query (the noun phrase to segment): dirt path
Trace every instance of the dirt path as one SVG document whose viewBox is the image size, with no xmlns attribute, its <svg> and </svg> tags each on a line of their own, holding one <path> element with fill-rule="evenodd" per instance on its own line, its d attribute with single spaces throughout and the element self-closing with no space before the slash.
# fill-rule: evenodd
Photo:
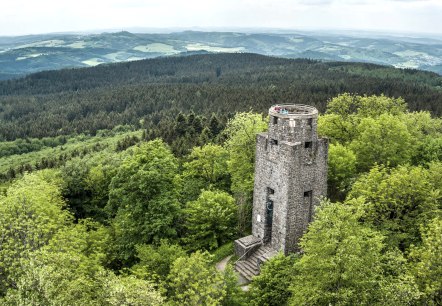
<svg viewBox="0 0 442 306">
<path fill-rule="evenodd" d="M 216 269 L 219 271 L 223 272 L 225 269 L 228 262 L 233 255 L 230 255 L 228 256 L 217 263 L 216 264 Z"/>
</svg>

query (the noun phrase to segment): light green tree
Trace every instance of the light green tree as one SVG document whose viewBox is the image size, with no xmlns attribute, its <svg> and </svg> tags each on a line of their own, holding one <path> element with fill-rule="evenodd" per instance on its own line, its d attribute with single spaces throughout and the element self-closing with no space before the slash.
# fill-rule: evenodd
<svg viewBox="0 0 442 306">
<path fill-rule="evenodd" d="M 224 132 L 227 138 L 225 146 L 229 153 L 228 170 L 231 176 L 231 189 L 239 206 L 239 215 L 238 219 L 240 232 L 244 234 L 251 225 L 251 200 L 254 184 L 254 168 L 256 145 L 257 134 L 266 131 L 268 126 L 267 122 L 263 119 L 262 115 L 249 112 L 245 113 L 237 113 L 234 118 L 229 121 Z"/>
<path fill-rule="evenodd" d="M 182 239 L 190 250 L 206 249 L 211 250 L 217 248 L 226 242 L 232 240 L 237 231 L 237 206 L 233 197 L 223 191 L 211 190 L 207 190 L 202 192 L 196 201 L 188 202 L 184 211 L 185 224 L 184 222 L 185 234 Z"/>
<path fill-rule="evenodd" d="M 181 199 L 184 203 L 195 200 L 199 195 L 202 189 L 207 189 L 214 188 L 224 190 L 226 191 L 230 189 L 230 178 L 227 167 L 228 157 L 228 153 L 226 149 L 219 145 L 207 144 L 201 147 L 194 147 L 183 166 L 182 180 L 183 182 L 183 199 Z"/>
<path fill-rule="evenodd" d="M 333 200 L 343 200 L 345 197 L 356 175 L 356 156 L 352 150 L 338 143 L 334 144 L 330 144 L 328 155 L 328 196 Z"/>
<path fill-rule="evenodd" d="M 173 264 L 169 276 L 169 292 L 173 305 L 187 305 L 191 306 L 204 305 L 222 305 L 222 302 L 226 295 L 226 289 L 222 274 L 218 272 L 212 264 L 209 254 L 197 251 L 188 257 L 184 257 L 178 258 Z"/>
<path fill-rule="evenodd" d="M 103 305 L 116 306 L 159 306 L 165 304 L 165 298 L 155 289 L 153 284 L 147 281 L 139 279 L 133 276 L 115 276 L 114 274 L 110 274 L 105 277 L 102 295 L 104 300 Z"/>
<path fill-rule="evenodd" d="M 415 112 L 408 112 L 398 115 L 407 126 L 414 137 L 419 138 L 423 137 L 427 135 L 436 136 L 441 136 L 442 130 L 442 119 L 438 117 L 432 117 L 430 112 L 426 111 L 419 111 Z"/>
<path fill-rule="evenodd" d="M 410 252 L 411 266 L 412 273 L 415 277 L 420 288 L 423 293 L 423 299 L 422 304 L 429 305 L 442 305 L 442 223 L 442 219 L 439 217 L 432 220 L 427 227 L 422 226 L 422 244 L 412 247 Z"/>
<path fill-rule="evenodd" d="M 376 96 L 378 95 L 367 96 L 353 95 L 348 93 L 344 93 L 332 99 L 327 105 L 327 114 L 336 114 L 345 119 L 351 116 L 356 115 L 365 118 L 369 117 L 374 118 L 386 113 L 393 115 L 399 115 L 405 113 L 407 109 L 407 106 L 405 102 L 402 98 L 392 98 L 384 95 Z"/>
<path fill-rule="evenodd" d="M 102 265 L 104 257 L 104 249 L 109 237 L 106 230 L 101 226 L 89 221 L 84 221 L 74 226 L 58 231 L 47 245 L 32 253 L 28 260 L 21 260 L 23 272 L 17 282 L 15 287 L 9 290 L 3 301 L 6 305 L 119 305 L 160 305 L 164 300 L 151 283 L 131 276 L 116 276 L 113 272 L 105 270 Z"/>
<path fill-rule="evenodd" d="M 136 247 L 138 263 L 131 267 L 131 272 L 138 277 L 162 283 L 167 279 L 172 265 L 175 260 L 181 257 L 185 257 L 186 253 L 181 246 L 169 243 L 165 240 L 161 240 L 161 244 L 157 246 L 151 245 L 137 245 Z"/>
<path fill-rule="evenodd" d="M 99 298 L 102 287 L 102 276 L 105 272 L 101 265 L 101 260 L 103 256 L 99 247 L 92 247 L 89 243 L 93 244 L 84 227 L 80 225 L 59 232 L 53 237 L 48 245 L 32 253 L 29 259 L 21 261 L 23 273 L 20 277 L 14 289 L 10 290 L 7 300 L 11 305 L 94 305 Z"/>
<path fill-rule="evenodd" d="M 362 176 L 355 182 L 349 195 L 349 198 L 354 198 L 363 197 L 365 200 L 363 207 L 364 212 L 363 219 L 368 223 L 373 225 L 387 235 L 389 245 L 399 247 L 403 250 L 407 248 L 411 243 L 417 243 L 420 239 L 420 226 L 428 223 L 435 215 L 440 214 L 438 210 L 438 200 L 440 197 L 440 191 L 436 190 L 431 183 L 428 171 L 422 167 L 402 166 L 392 169 L 376 166 L 367 174 Z"/>
<path fill-rule="evenodd" d="M 398 117 L 387 114 L 381 114 L 378 119 L 370 118 L 363 118 L 357 128 L 358 132 L 358 136 L 354 138 L 350 145 L 350 147 L 357 156 L 357 166 L 362 171 L 366 171 L 376 164 L 380 164 L 394 166 L 410 162 L 416 146 L 416 141 L 409 132 L 404 122 Z"/>
<path fill-rule="evenodd" d="M 250 193 L 253 191 L 254 177 L 254 167 L 256 144 L 256 138 L 258 133 L 266 131 L 268 126 L 267 122 L 263 119 L 262 115 L 249 112 L 247 113 L 237 113 L 234 118 L 229 121 L 225 130 L 227 138 L 226 143 L 226 147 L 229 153 L 228 169 L 232 177 L 232 191 L 240 193 Z"/>
<path fill-rule="evenodd" d="M 72 220 L 71 216 L 67 211 L 63 209 L 65 205 L 61 197 L 59 187 L 49 183 L 44 180 L 38 172 L 33 174 L 25 174 L 23 178 L 15 182 L 9 187 L 5 196 L 0 195 L 0 295 L 5 293 L 6 289 L 16 286 L 19 278 L 22 273 L 22 261 L 30 258 L 32 252 L 44 247 L 56 233 L 67 226 Z"/>
<path fill-rule="evenodd" d="M 111 182 L 107 209 L 111 216 L 115 215 L 112 225 L 114 230 L 117 258 L 125 262 L 134 260 L 135 250 L 135 244 L 148 244 L 154 242 L 158 242 L 163 238 L 176 237 L 176 220 L 181 209 L 177 199 L 177 160 L 162 140 L 153 140 L 135 149 L 133 155 L 128 157 L 120 166 L 118 172 Z"/>
<path fill-rule="evenodd" d="M 439 197 L 439 201 L 438 208 L 442 210 L 442 161 L 440 162 L 431 162 L 428 166 L 429 178 L 430 182 L 435 190 L 438 190 L 440 196 Z"/>
<path fill-rule="evenodd" d="M 249 293 L 250 297 L 249 305 L 257 305 L 280 306 L 287 305 L 289 299 L 291 295 L 290 286 L 293 282 L 295 274 L 294 264 L 296 259 L 295 256 L 285 256 L 282 254 L 278 254 L 263 265 L 259 275 L 253 278 L 252 282 L 250 284 L 250 289 Z"/>
<path fill-rule="evenodd" d="M 244 292 L 241 288 L 238 283 L 238 276 L 234 270 L 232 264 L 228 264 L 223 272 L 223 280 L 226 294 L 222 301 L 222 306 L 243 306 L 248 305 L 248 302 Z"/>
<path fill-rule="evenodd" d="M 391 98 L 383 95 L 379 96 L 362 96 L 345 93 L 333 98 L 328 104 L 326 114 L 319 117 L 318 126 L 318 131 L 320 135 L 327 136 L 334 142 L 336 141 L 342 144 L 347 144 L 353 140 L 358 134 L 357 128 L 363 118 L 369 118 L 375 119 L 384 114 L 388 114 L 392 116 L 398 116 L 404 114 L 407 109 L 406 104 L 402 98 Z"/>
<path fill-rule="evenodd" d="M 413 155 L 413 163 L 415 164 L 426 165 L 432 162 L 442 161 L 442 135 L 438 136 L 432 135 L 426 135 L 428 136 L 422 137 L 418 147 L 415 151 Z"/>
<path fill-rule="evenodd" d="M 381 258 L 381 252 L 384 246 L 382 235 L 367 226 L 362 225 L 358 219 L 362 216 L 357 204 L 349 205 L 338 203 L 330 203 L 324 202 L 316 213 L 315 221 L 310 224 L 308 232 L 303 236 L 300 245 L 305 253 L 300 260 L 295 263 L 294 277 L 293 284 L 291 288 L 292 294 L 290 301 L 291 305 L 371 305 L 380 299 L 380 288 L 382 279 Z"/>
</svg>

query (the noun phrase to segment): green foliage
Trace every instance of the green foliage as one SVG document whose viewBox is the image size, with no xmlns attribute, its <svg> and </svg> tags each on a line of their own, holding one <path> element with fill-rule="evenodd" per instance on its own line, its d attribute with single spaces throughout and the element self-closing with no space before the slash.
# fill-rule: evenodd
<svg viewBox="0 0 442 306">
<path fill-rule="evenodd" d="M 369 65 L 362 63 L 327 63 L 301 59 L 294 60 L 240 53 L 236 54 L 213 54 L 157 59 L 82 69 L 71 69 L 43 72 L 21 79 L 0 83 L 0 140 L 12 140 L 29 137 L 38 138 L 79 133 L 95 134 L 97 130 L 110 129 L 116 126 L 129 124 L 141 128 L 140 120 L 144 120 L 148 134 L 153 126 L 155 131 L 153 138 L 160 137 L 179 151 L 168 138 L 172 135 L 175 118 L 179 112 L 188 113 L 192 110 L 198 115 L 218 115 L 246 111 L 253 107 L 255 111 L 264 112 L 269 108 L 269 101 L 295 101 L 300 104 L 316 105 L 323 112 L 328 100 L 343 92 L 350 92 L 370 95 L 383 93 L 387 96 L 394 97 L 402 96 L 409 103 L 412 110 L 427 109 L 438 115 L 442 113 L 442 95 L 440 91 L 440 77 L 434 74 Z M 197 144 L 186 145 L 191 138 L 186 138 L 183 148 L 188 149 Z M 219 66 L 223 75 L 217 78 L 215 72 Z"/>
<path fill-rule="evenodd" d="M 408 112 L 399 116 L 403 120 L 407 126 L 411 134 L 416 138 L 423 137 L 431 135 L 440 137 L 442 132 L 442 119 L 439 117 L 432 117 L 429 111 L 417 111 L 415 112 Z"/>
<path fill-rule="evenodd" d="M 296 271 L 294 270 L 295 256 L 284 256 L 283 254 L 279 254 L 272 258 L 262 267 L 259 275 L 253 278 L 252 282 L 250 284 L 250 302 L 249 300 L 250 305 L 255 305 L 280 306 L 287 305 L 289 299 L 291 295 L 289 288 L 293 282 Z"/>
<path fill-rule="evenodd" d="M 356 175 L 356 156 L 352 150 L 338 143 L 329 145 L 328 160 L 328 175 L 327 179 L 328 191 L 328 196 L 333 200 L 343 200 L 349 189 Z"/>
<path fill-rule="evenodd" d="M 202 115 L 197 115 L 193 112 L 187 113 L 180 112 L 174 117 L 173 117 L 177 110 L 173 109 L 165 112 L 154 117 L 154 120 L 143 120 L 143 126 L 147 131 L 144 139 L 149 140 L 157 138 L 161 138 L 169 144 L 174 154 L 179 157 L 186 155 L 196 146 L 202 146 L 212 141 L 216 143 L 219 133 L 224 126 L 227 119 L 223 116 L 220 120 L 213 113 L 210 119 Z M 157 123 L 155 122 L 157 118 L 161 120 Z"/>
<path fill-rule="evenodd" d="M 251 194 L 253 190 L 254 178 L 254 167 L 256 144 L 256 134 L 267 130 L 267 123 L 261 115 L 250 112 L 246 113 L 237 113 L 234 118 L 228 122 L 225 132 L 227 136 L 226 147 L 229 153 L 228 169 L 232 179 L 232 185 L 231 190 L 235 193 L 242 193 Z"/>
<path fill-rule="evenodd" d="M 397 116 L 404 113 L 407 109 L 404 100 L 400 98 L 396 99 L 387 97 L 383 95 L 379 96 L 362 96 L 345 93 L 334 98 L 328 103 L 327 108 L 326 115 L 320 117 L 318 124 L 318 130 L 319 134 L 328 136 L 332 141 L 336 141 L 342 144 L 347 144 L 353 140 L 358 134 L 357 128 L 361 122 L 362 119 L 367 118 L 376 119 L 383 114 L 389 114 L 393 116 Z"/>
<path fill-rule="evenodd" d="M 136 245 L 136 257 L 140 261 L 131 268 L 132 273 L 139 277 L 151 280 L 156 280 L 163 282 L 167 279 L 173 262 L 178 258 L 187 256 L 185 252 L 180 245 L 170 244 L 165 240 L 161 240 L 161 244 L 157 246 L 151 245 Z"/>
<path fill-rule="evenodd" d="M 115 216 L 112 224 L 115 237 L 115 246 L 118 259 L 125 261 L 133 261 L 135 253 L 135 244 L 148 244 L 154 242 L 158 242 L 163 238 L 176 237 L 175 221 L 179 213 L 180 208 L 177 198 L 177 184 L 175 178 L 177 174 L 177 161 L 166 145 L 160 140 L 156 140 L 141 144 L 135 149 L 133 155 L 126 158 L 119 168 L 117 173 L 111 180 L 108 204 L 106 208 L 111 216 Z"/>
<path fill-rule="evenodd" d="M 349 143 L 357 134 L 356 132 L 357 122 L 350 121 L 345 119 L 341 116 L 337 114 L 325 114 L 318 117 L 318 133 L 319 135 L 328 137 L 332 143 L 335 142 L 343 144 Z"/>
<path fill-rule="evenodd" d="M 160 305 L 163 301 L 161 295 L 156 291 L 151 283 L 128 276 L 116 276 L 111 272 L 104 269 L 101 264 L 104 258 L 104 250 L 108 241 L 108 235 L 106 230 L 95 223 L 86 221 L 71 227 L 58 231 L 47 245 L 32 253 L 28 260 L 22 262 L 22 273 L 15 286 L 8 291 L 4 301 L 5 305 Z"/>
<path fill-rule="evenodd" d="M 83 224 L 74 227 L 61 230 L 53 237 L 48 245 L 33 253 L 27 261 L 22 262 L 23 273 L 17 283 L 16 290 L 12 289 L 7 297 L 11 304 L 24 305 L 94 305 L 100 296 L 104 270 L 100 264 L 103 257 L 102 249 L 106 236 L 89 229 Z"/>
<path fill-rule="evenodd" d="M 238 283 L 238 276 L 234 271 L 232 265 L 228 264 L 225 269 L 223 273 L 223 279 L 224 285 L 226 292 L 226 294 L 222 302 L 222 306 L 237 306 L 248 305 L 245 294 L 239 286 Z"/>
<path fill-rule="evenodd" d="M 26 153 L 16 154 L 4 157 L 0 157 L 0 181 L 8 180 L 17 176 L 21 176 L 24 172 L 30 172 L 48 168 L 59 168 L 66 164 L 66 162 L 77 157 L 81 158 L 87 155 L 93 155 L 99 151 L 108 155 L 113 155 L 116 144 L 122 139 L 126 137 L 138 137 L 142 131 L 131 132 L 133 131 L 98 131 L 96 136 L 76 135 L 75 134 L 68 137 L 62 136 L 52 138 L 48 138 L 54 146 L 44 146 L 36 148 Z M 56 146 L 59 138 L 65 138 L 65 141 Z"/>
<path fill-rule="evenodd" d="M 211 184 L 215 186 L 228 175 L 227 170 L 228 151 L 221 146 L 212 144 L 207 144 L 201 147 L 194 147 L 188 157 L 188 161 L 183 164 L 184 169 L 183 174 L 184 176 L 195 177 L 201 177 L 206 184 Z"/>
<path fill-rule="evenodd" d="M 16 286 L 18 279 L 22 273 L 22 261 L 31 257 L 30 253 L 46 245 L 57 232 L 62 229 L 71 221 L 71 217 L 69 213 L 62 209 L 65 205 L 61 197 L 60 191 L 58 187 L 45 181 L 38 174 L 26 174 L 23 178 L 15 182 L 9 187 L 5 196 L 0 195 L 0 231 L 1 235 L 0 248 L 0 296 L 8 288 Z"/>
<path fill-rule="evenodd" d="M 194 147 L 191 152 L 186 158 L 187 161 L 183 164 L 183 171 L 182 175 L 183 189 L 181 202 L 193 201 L 198 197 L 202 189 L 209 189 L 213 188 L 228 191 L 230 186 L 230 181 L 229 174 L 227 169 L 228 153 L 226 149 L 219 145 L 207 144 L 201 147 Z"/>
<path fill-rule="evenodd" d="M 378 96 L 374 95 L 370 96 L 362 96 L 345 93 L 334 98 L 327 104 L 327 114 L 336 114 L 345 119 L 346 119 L 355 115 L 362 118 L 376 118 L 381 115 L 387 113 L 393 115 L 398 115 L 403 113 L 407 110 L 407 106 L 405 102 L 402 98 L 392 98 L 382 95 Z"/>
<path fill-rule="evenodd" d="M 407 264 L 407 260 L 402 252 L 397 248 L 391 247 L 383 251 L 381 258 L 381 267 L 383 271 L 383 279 L 380 288 L 380 301 L 376 304 L 383 305 L 418 305 L 422 297 L 422 293 L 419 289 L 414 276 L 410 274 Z"/>
<path fill-rule="evenodd" d="M 211 253 L 213 257 L 213 263 L 216 263 L 220 261 L 230 255 L 234 254 L 234 245 L 233 241 L 230 241 L 219 247 L 213 251 Z"/>
<path fill-rule="evenodd" d="M 394 166 L 410 162 L 415 149 L 415 141 L 409 132 L 405 123 L 398 117 L 387 114 L 382 114 L 377 119 L 371 118 L 363 118 L 357 128 L 358 135 L 354 138 L 349 147 L 357 154 L 357 163 L 359 170 L 366 171 L 376 164 L 380 164 Z"/>
<path fill-rule="evenodd" d="M 425 165 L 433 160 L 440 160 L 440 140 L 442 129 L 442 121 L 438 118 L 432 118 L 429 112 L 418 112 L 408 113 L 403 99 L 397 99 L 384 96 L 361 96 L 344 94 L 332 99 L 329 103 L 326 115 L 319 117 L 318 132 L 330 138 L 333 144 L 340 144 L 352 150 L 356 155 L 356 163 L 358 172 L 366 172 L 375 164 L 382 165 L 395 166 L 409 163 Z"/>
<path fill-rule="evenodd" d="M 325 202 L 317 212 L 315 221 L 310 224 L 308 232 L 303 236 L 300 245 L 305 253 L 300 260 L 295 263 L 295 275 L 291 289 L 292 296 L 289 302 L 293 305 L 371 305 L 380 298 L 380 289 L 382 277 L 381 262 L 381 252 L 384 246 L 382 235 L 357 221 L 361 217 L 361 213 L 356 207 L 359 205 L 346 205 L 339 203 L 329 203 Z"/>
<path fill-rule="evenodd" d="M 225 146 L 229 153 L 228 170 L 231 177 L 231 189 L 239 206 L 238 222 L 239 233 L 244 234 L 251 228 L 251 208 L 252 210 L 251 200 L 254 184 L 254 168 L 256 144 L 256 134 L 267 130 L 268 125 L 261 115 L 250 112 L 246 113 L 237 113 L 234 118 L 229 121 L 225 130 L 226 139 Z"/>
<path fill-rule="evenodd" d="M 226 290 L 222 275 L 211 265 L 211 259 L 208 253 L 202 253 L 198 251 L 187 257 L 178 258 L 173 264 L 169 276 L 170 294 L 173 305 L 187 305 L 191 306 L 204 305 L 222 305 L 222 302 L 226 295 Z"/>
<path fill-rule="evenodd" d="M 1 158 L 13 155 L 20 155 L 26 153 L 42 150 L 44 148 L 50 148 L 59 146 L 64 144 L 67 142 L 67 138 L 64 136 L 52 137 L 54 138 L 47 137 L 40 139 L 28 139 L 30 138 L 22 139 L 18 139 L 14 141 L 8 142 L 0 142 L 0 158 Z"/>
<path fill-rule="evenodd" d="M 362 196 L 364 200 L 363 208 L 364 212 L 363 217 L 364 221 L 382 231 L 388 236 L 389 240 L 388 244 L 392 246 L 399 246 L 403 249 L 407 248 L 411 243 L 415 243 L 420 240 L 419 230 L 421 225 L 425 225 L 436 214 L 440 214 L 437 209 L 437 202 L 440 196 L 440 191 L 435 190 L 430 181 L 428 171 L 420 167 L 402 166 L 392 169 L 376 166 L 367 174 L 362 176 L 355 182 L 351 191 L 349 197 L 354 199 Z"/>
<path fill-rule="evenodd" d="M 414 164 L 418 164 L 425 165 L 433 161 L 442 161 L 442 136 L 436 137 L 433 135 L 427 135 L 420 144 L 420 145 L 415 151 Z"/>
<path fill-rule="evenodd" d="M 427 227 L 422 226 L 422 242 L 420 245 L 412 247 L 410 252 L 411 264 L 411 272 L 415 277 L 420 288 L 423 293 L 423 299 L 422 303 L 428 305 L 438 305 L 442 304 L 442 231 L 442 219 L 439 217 L 432 220 Z"/>
<path fill-rule="evenodd" d="M 103 298 L 104 302 L 103 305 L 116 306 L 126 305 L 135 306 L 157 306 L 165 304 L 165 300 L 154 288 L 153 284 L 136 278 L 132 276 L 116 276 L 112 274 L 105 277 L 104 283 Z"/>
<path fill-rule="evenodd" d="M 442 195 L 442 162 L 433 162 L 429 164 L 428 173 L 429 171 L 429 180 L 430 182 L 433 186 L 435 190 L 438 190 L 440 196 L 441 195 Z M 439 197 L 439 209 L 442 209 L 442 196 Z"/>
<path fill-rule="evenodd" d="M 63 193 L 68 201 L 70 210 L 74 212 L 76 218 L 93 218 L 98 221 L 105 222 L 107 216 L 104 208 L 108 203 L 109 186 L 112 179 L 115 176 L 122 161 L 128 154 L 128 152 L 99 152 L 81 157 L 77 157 L 70 160 L 61 168 L 61 173 L 65 183 L 65 187 Z"/>
<path fill-rule="evenodd" d="M 236 232 L 237 216 L 237 206 L 232 196 L 223 191 L 212 191 L 208 190 L 202 192 L 196 201 L 188 202 L 184 211 L 185 220 L 184 227 L 186 232 L 183 238 L 184 243 L 192 250 L 204 249 L 213 250 L 226 242 L 232 240 Z"/>
</svg>

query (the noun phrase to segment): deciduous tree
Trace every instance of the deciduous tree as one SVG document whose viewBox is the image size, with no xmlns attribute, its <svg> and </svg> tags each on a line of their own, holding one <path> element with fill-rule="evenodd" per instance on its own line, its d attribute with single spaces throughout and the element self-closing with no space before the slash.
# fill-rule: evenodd
<svg viewBox="0 0 442 306">
<path fill-rule="evenodd" d="M 206 249 L 210 250 L 218 247 L 233 238 L 237 231 L 237 206 L 232 196 L 225 192 L 215 190 L 211 191 L 207 190 L 202 192 L 196 201 L 188 202 L 184 211 L 185 219 L 185 224 L 184 226 L 186 231 L 183 240 L 190 250 Z"/>
<path fill-rule="evenodd" d="M 170 297 L 175 304 L 194 306 L 201 305 L 220 305 L 226 294 L 222 276 L 211 263 L 210 256 L 206 253 L 202 253 L 198 251 L 187 257 L 182 257 L 177 259 L 173 264 L 169 277 Z"/>
<path fill-rule="evenodd" d="M 133 155 L 128 157 L 119 168 L 117 174 L 112 180 L 110 187 L 109 200 L 107 208 L 111 216 L 114 215 L 113 226 L 117 256 L 121 261 L 134 260 L 135 250 L 135 244 L 148 244 L 154 242 L 158 242 L 163 238 L 176 237 L 176 221 L 180 208 L 177 198 L 177 184 L 176 180 L 177 170 L 177 161 L 167 146 L 160 140 L 153 140 L 135 149 Z"/>
</svg>

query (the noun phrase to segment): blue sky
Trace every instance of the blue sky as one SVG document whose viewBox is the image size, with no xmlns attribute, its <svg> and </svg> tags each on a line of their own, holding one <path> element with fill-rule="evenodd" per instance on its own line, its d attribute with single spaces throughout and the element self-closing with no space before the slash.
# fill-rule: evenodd
<svg viewBox="0 0 442 306">
<path fill-rule="evenodd" d="M 442 34 L 442 0 L 216 0 L 205 0 L 201 1 L 189 0 L 108 0 L 104 1 L 84 0 L 3 0 L 0 5 L 0 35 L 18 35 L 54 32 L 83 31 L 106 29 L 115 29 L 122 30 L 136 27 L 155 28 L 173 28 L 190 29 L 196 27 L 207 30 L 225 28 L 270 28 L 308 30 L 340 30 L 344 29 L 376 31 Z"/>
</svg>

